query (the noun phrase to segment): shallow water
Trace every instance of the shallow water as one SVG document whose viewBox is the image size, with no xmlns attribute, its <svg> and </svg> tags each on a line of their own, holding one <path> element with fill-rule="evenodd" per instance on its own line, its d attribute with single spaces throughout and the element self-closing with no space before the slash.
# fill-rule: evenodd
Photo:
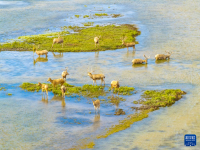
<svg viewBox="0 0 200 150">
<path fill-rule="evenodd" d="M 95 149 L 186 149 L 183 139 L 185 134 L 197 134 L 197 139 L 200 137 L 199 128 L 199 75 L 200 71 L 199 59 L 200 55 L 198 50 L 200 46 L 199 39 L 199 9 L 200 2 L 196 1 L 161 1 L 156 0 L 149 2 L 144 0 L 127 2 L 108 2 L 102 1 L 98 2 L 78 1 L 69 2 L 65 1 L 30 1 L 0 1 L 0 25 L 2 30 L 0 32 L 0 42 L 26 34 L 34 34 L 43 33 L 47 29 L 54 31 L 59 30 L 62 25 L 80 25 L 81 23 L 91 21 L 97 24 L 112 23 L 136 23 L 142 33 L 137 39 L 140 44 L 136 46 L 136 51 L 123 49 L 113 51 L 78 53 L 65 53 L 60 57 L 56 57 L 50 52 L 47 60 L 37 59 L 37 56 L 31 52 L 12 52 L 4 51 L 0 52 L 0 81 L 1 87 L 6 87 L 8 91 L 0 91 L 1 98 L 0 103 L 1 116 L 0 127 L 1 132 L 0 139 L 0 149 L 63 149 L 68 148 L 74 144 L 78 137 L 85 137 L 96 134 L 109 125 L 117 122 L 124 116 L 116 117 L 107 114 L 113 114 L 115 110 L 115 106 L 110 106 L 102 105 L 101 110 L 100 117 L 95 115 L 91 101 L 83 98 L 79 102 L 79 98 L 66 97 L 65 102 L 65 108 L 60 98 L 49 93 L 48 102 L 42 98 L 41 92 L 24 92 L 18 86 L 23 82 L 45 82 L 49 77 L 54 78 L 61 77 L 62 70 L 67 66 L 70 75 L 67 78 L 67 83 L 75 85 L 92 84 L 91 79 L 87 75 L 87 70 L 92 67 L 95 73 L 104 73 L 106 77 L 106 86 L 110 86 L 110 81 L 114 80 L 119 80 L 121 86 L 130 86 L 135 87 L 138 93 L 128 98 L 126 102 L 120 104 L 120 107 L 125 109 L 129 114 L 132 111 L 128 109 L 133 100 L 137 100 L 142 90 L 151 89 L 180 88 L 188 93 L 184 98 L 177 102 L 173 106 L 161 109 L 150 113 L 149 117 L 139 122 L 134 123 L 129 129 L 116 133 L 105 139 L 95 140 Z M 122 18 L 103 18 L 91 20 L 75 19 L 74 14 L 89 14 L 94 12 L 103 13 L 120 13 L 124 15 Z M 158 53 L 163 53 L 166 51 L 174 51 L 170 60 L 159 63 L 155 62 L 154 55 Z M 142 58 L 144 54 L 149 56 L 148 65 L 136 66 L 132 66 L 131 62 L 133 58 Z M 12 96 L 7 96 L 6 93 L 12 93 Z M 199 149 L 197 140 L 197 145 L 194 149 Z M 35 13 L 34 18 L 31 12 Z M 16 24 L 10 23 L 14 21 Z M 81 122 L 81 126 L 77 123 Z"/>
</svg>

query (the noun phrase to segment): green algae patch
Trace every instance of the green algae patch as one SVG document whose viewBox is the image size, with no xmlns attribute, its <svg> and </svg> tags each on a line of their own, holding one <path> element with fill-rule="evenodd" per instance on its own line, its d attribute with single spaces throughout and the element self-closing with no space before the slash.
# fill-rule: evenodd
<svg viewBox="0 0 200 150">
<path fill-rule="evenodd" d="M 106 13 L 95 13 L 94 16 L 102 17 L 103 16 L 108 16 L 108 14 Z"/>
<path fill-rule="evenodd" d="M 163 107 L 170 106 L 176 102 L 174 101 L 177 101 L 183 97 L 181 96 L 187 93 L 179 89 L 165 89 L 167 90 L 158 91 L 152 90 L 148 90 L 144 92 L 142 96 L 143 98 L 143 100 L 139 103 L 152 107 Z"/>
<path fill-rule="evenodd" d="M 118 93 L 120 95 L 132 95 L 134 90 L 136 90 L 132 87 L 122 86 L 123 87 L 119 87 L 119 89 L 114 89 L 113 93 L 117 94 Z M 111 89 L 110 88 L 110 90 L 111 90 Z"/>
<path fill-rule="evenodd" d="M 109 96 L 107 97 L 108 101 L 107 99 L 106 103 L 110 103 L 114 105 L 118 106 L 120 102 L 125 101 L 126 101 L 126 99 L 122 97 L 118 96 Z"/>
<path fill-rule="evenodd" d="M 12 93 L 7 93 L 8 96 L 12 96 Z"/>
<path fill-rule="evenodd" d="M 66 88 L 66 96 L 75 96 L 77 95 L 86 97 L 95 98 L 99 97 L 100 96 L 104 96 L 106 95 L 106 91 L 104 91 L 104 87 L 100 86 L 95 86 L 86 84 L 81 87 L 77 87 L 66 83 L 64 83 L 64 85 Z M 35 92 L 35 91 L 38 92 L 41 90 L 41 87 L 34 83 L 22 83 L 20 86 L 23 90 Z M 58 85 L 54 88 L 52 84 L 48 83 L 42 83 L 48 85 L 48 91 L 52 92 L 56 95 L 61 96 L 62 94 L 60 87 L 60 85 Z"/>
<path fill-rule="evenodd" d="M 44 34 L 35 35 L 27 36 L 22 36 L 18 37 L 18 39 L 8 43 L 0 44 L 0 50 L 27 50 L 32 51 L 33 49 L 33 45 L 39 46 L 41 47 L 37 50 L 43 50 L 63 52 L 77 52 L 96 51 L 113 50 L 126 47 L 122 44 L 122 42 L 120 38 L 125 35 L 128 39 L 124 42 L 136 42 L 137 44 L 136 37 L 136 36 L 140 35 L 140 31 L 134 26 L 136 25 L 127 24 L 123 24 L 121 25 L 108 25 L 102 26 L 88 27 L 66 26 L 61 28 L 61 32 L 48 33 Z M 58 37 L 59 34 L 64 40 L 63 47 L 59 44 L 54 44 L 54 46 L 52 49 L 52 45 L 53 39 Z M 99 40 L 99 45 L 95 48 L 94 37 L 101 36 Z M 92 25 L 91 21 L 90 23 L 85 23 L 85 25 Z"/>
<path fill-rule="evenodd" d="M 5 91 L 7 89 L 4 87 L 0 87 L 0 91 L 3 90 Z"/>
<path fill-rule="evenodd" d="M 78 144 L 75 146 L 74 146 L 68 150 L 74 150 L 87 149 L 94 148 L 95 144 L 94 141 L 89 141 L 88 143 L 87 139 L 88 140 L 86 137 L 85 139 L 79 140 Z"/>
<path fill-rule="evenodd" d="M 125 120 L 121 120 L 120 119 L 119 124 L 114 125 L 109 128 L 105 133 L 105 134 L 97 136 L 97 139 L 109 137 L 108 136 L 115 133 L 126 129 L 130 127 L 133 123 L 141 120 L 148 117 L 148 112 L 149 114 L 150 110 L 144 110 L 146 111 L 141 111 L 140 113 L 128 115 L 127 118 L 123 119 Z"/>
</svg>

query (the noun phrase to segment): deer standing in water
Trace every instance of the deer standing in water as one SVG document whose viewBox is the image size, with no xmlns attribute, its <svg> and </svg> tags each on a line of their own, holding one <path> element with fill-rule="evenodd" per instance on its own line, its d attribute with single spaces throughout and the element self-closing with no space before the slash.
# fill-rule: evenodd
<svg viewBox="0 0 200 150">
<path fill-rule="evenodd" d="M 100 100 L 97 99 L 96 101 L 93 101 L 93 105 L 95 109 L 95 114 L 97 110 L 98 113 L 100 110 Z"/>
<path fill-rule="evenodd" d="M 125 45 L 127 48 L 128 51 L 128 47 L 133 47 L 133 51 L 135 48 L 135 42 L 125 43 L 125 40 L 128 38 L 126 37 L 122 37 L 120 38 L 122 41 L 122 45 Z"/>
<path fill-rule="evenodd" d="M 165 51 L 167 54 L 168 55 L 162 54 L 156 54 L 155 57 L 156 60 L 161 60 L 170 59 L 170 57 L 172 53 L 173 52 L 169 52 Z"/>
<path fill-rule="evenodd" d="M 95 81 L 96 85 L 97 85 L 96 80 L 101 80 L 101 85 L 103 81 L 105 86 L 105 75 L 103 74 L 93 74 L 91 73 L 95 71 L 92 71 L 92 68 L 90 72 L 88 72 L 88 76 L 93 80 L 93 86 Z"/>
<path fill-rule="evenodd" d="M 146 63 L 147 65 L 148 58 L 151 58 L 149 57 L 145 57 L 147 56 L 143 55 L 145 58 L 145 60 L 139 59 L 133 59 L 132 62 L 134 64 L 139 64 Z"/>
</svg>

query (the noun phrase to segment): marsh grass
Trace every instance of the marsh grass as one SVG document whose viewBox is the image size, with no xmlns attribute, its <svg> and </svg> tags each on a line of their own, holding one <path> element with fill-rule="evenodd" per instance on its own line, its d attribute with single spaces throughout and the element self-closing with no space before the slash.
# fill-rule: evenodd
<svg viewBox="0 0 200 150">
<path fill-rule="evenodd" d="M 163 107 L 170 106 L 176 102 L 174 101 L 177 101 L 183 97 L 181 96 L 187 93 L 179 89 L 167 89 L 165 90 L 160 91 L 152 90 L 148 90 L 144 92 L 142 96 L 143 100 L 139 103 L 142 104 L 155 107 Z"/>
<path fill-rule="evenodd" d="M 132 95 L 134 90 L 136 90 L 132 87 L 129 87 L 125 86 L 123 87 L 119 87 L 119 89 L 114 89 L 113 93 L 120 95 Z M 112 88 L 108 89 L 111 90 L 111 89 Z"/>
<path fill-rule="evenodd" d="M 0 46 L 0 50 L 27 50 L 32 51 L 33 49 L 33 45 L 40 46 L 39 50 L 43 50 L 44 49 L 49 51 L 66 52 L 77 52 L 96 51 L 113 50 L 126 47 L 122 44 L 120 37 L 124 36 L 128 37 L 127 38 L 126 42 L 137 42 L 135 37 L 139 35 L 140 35 L 140 31 L 133 25 L 127 24 L 116 26 L 118 25 L 113 25 L 99 26 L 91 27 L 85 28 L 87 27 L 70 26 L 66 26 L 62 27 L 61 32 L 49 33 L 36 35 L 26 36 L 22 36 L 18 37 L 18 39 L 10 43 L 1 44 Z M 53 39 L 58 37 L 59 33 L 64 40 L 64 44 L 63 49 L 60 44 L 54 44 L 54 48 L 51 48 Z M 101 37 L 99 47 L 95 48 L 94 39 L 95 36 L 100 36 L 101 34 Z M 77 32 L 75 33 L 70 33 L 70 31 Z"/>
</svg>

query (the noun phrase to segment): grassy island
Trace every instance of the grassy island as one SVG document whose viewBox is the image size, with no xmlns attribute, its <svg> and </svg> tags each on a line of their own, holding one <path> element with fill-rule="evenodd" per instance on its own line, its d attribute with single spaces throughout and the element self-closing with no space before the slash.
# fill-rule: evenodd
<svg viewBox="0 0 200 150">
<path fill-rule="evenodd" d="M 86 84 L 82 86 L 83 87 L 71 85 L 67 83 L 64 83 L 64 84 L 67 89 L 65 94 L 67 95 L 65 96 L 82 96 L 92 98 L 98 98 L 100 96 L 106 96 L 110 91 L 110 89 L 106 89 L 105 86 L 101 86 L 95 85 L 96 86 Z M 22 83 L 20 86 L 23 90 L 31 92 L 39 92 L 41 89 L 41 87 L 34 83 Z M 62 94 L 61 90 L 60 89 L 60 85 L 57 85 L 54 90 L 52 84 L 48 83 L 44 83 L 49 86 L 48 90 L 49 92 L 53 92 L 56 95 L 61 96 Z M 122 91 L 123 95 L 132 95 L 133 93 L 134 88 L 132 87 L 119 87 L 121 88 L 120 91 L 121 93 Z M 102 101 L 104 101 L 103 99 Z"/>
<path fill-rule="evenodd" d="M 31 51 L 33 50 L 33 46 L 38 47 L 38 45 L 40 45 L 38 50 L 44 50 L 62 52 L 76 52 L 97 51 L 112 50 L 125 47 L 122 43 L 121 39 L 120 38 L 125 35 L 128 39 L 124 42 L 136 42 L 137 44 L 136 37 L 136 36 L 140 35 L 140 31 L 134 26 L 136 25 L 125 24 L 121 24 L 123 25 L 109 25 L 101 26 L 97 25 L 94 27 L 87 27 L 69 26 L 65 26 L 61 28 L 61 32 L 57 32 L 44 34 L 25 36 L 21 36 L 12 42 L 4 43 L 5 44 L 0 44 L 0 50 L 12 50 Z M 59 34 L 64 40 L 63 49 L 60 44 L 54 44 L 54 46 L 52 49 L 52 43 L 53 39 L 58 37 Z M 99 42 L 99 46 L 95 47 L 94 38 L 94 37 L 101 36 Z"/>
</svg>

